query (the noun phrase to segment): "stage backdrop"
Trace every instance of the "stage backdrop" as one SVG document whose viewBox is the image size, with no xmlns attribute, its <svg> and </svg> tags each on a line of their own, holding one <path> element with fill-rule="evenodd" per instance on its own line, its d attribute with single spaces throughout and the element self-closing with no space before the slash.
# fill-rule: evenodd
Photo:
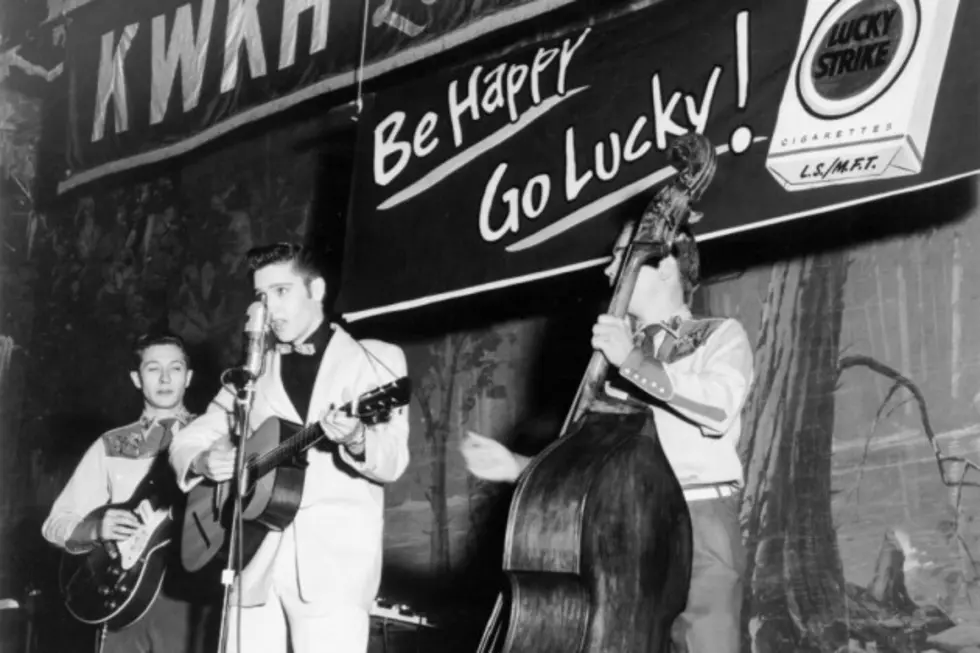
<svg viewBox="0 0 980 653">
<path fill-rule="evenodd" d="M 790 2 L 703 0 L 696 2 L 669 1 L 496 58 L 470 63 L 379 94 L 363 119 L 340 307 L 351 320 L 531 280 L 601 263 L 619 227 L 614 217 L 638 215 L 655 186 L 673 174 L 664 154 L 672 138 L 691 130 L 706 134 L 718 148 L 719 171 L 701 206 L 707 217 L 697 228 L 702 238 L 709 239 L 951 179 L 980 170 L 978 82 L 980 3 L 955 1 L 919 3 L 909 0 L 817 0 Z"/>
<path fill-rule="evenodd" d="M 741 319 L 755 346 L 756 384 L 743 412 L 742 452 L 748 465 L 741 509 L 749 555 L 743 630 L 744 653 L 977 653 L 980 640 L 980 338 L 980 267 L 974 264 L 980 241 L 980 188 L 975 177 L 833 214 L 833 232 L 816 219 L 729 238 L 732 248 L 706 247 L 706 265 L 717 269 L 717 255 L 741 257 L 740 275 L 707 279 L 694 309 Z M 334 176 L 328 165 L 319 175 L 316 153 L 292 147 L 320 130 L 290 125 L 220 151 L 153 182 L 104 188 L 47 214 L 37 212 L 27 194 L 34 168 L 29 146 L 40 130 L 36 105 L 23 101 L 5 107 L 16 116 L 18 142 L 0 142 L 0 238 L 0 407 L 0 597 L 25 598 L 27 586 L 39 587 L 38 651 L 90 653 L 92 638 L 64 613 L 57 588 L 58 554 L 40 536 L 40 523 L 86 448 L 105 430 L 136 419 L 141 406 L 128 374 L 132 359 L 127 343 L 141 330 L 167 324 L 191 343 L 195 374 L 188 405 L 201 411 L 214 394 L 221 370 L 240 361 L 245 311 L 252 300 L 244 254 L 252 245 L 304 237 L 332 196 L 318 199 Z M 409 336 L 410 319 L 366 320 L 350 326 L 361 337 L 385 320 L 393 323 L 385 338 L 404 347 L 413 384 L 409 469 L 387 489 L 383 593 L 427 614 L 441 626 L 420 646 L 413 628 L 386 648 L 374 639 L 370 651 L 449 653 L 474 651 L 498 587 L 509 487 L 478 482 L 466 472 L 457 446 L 469 428 L 533 454 L 554 439 L 589 358 L 589 330 L 609 293 L 568 283 L 558 309 L 502 324 L 497 315 L 462 315 L 451 302 L 439 306 L 438 332 Z M 23 622 L 13 610 L 0 613 L 0 651 L 22 651 Z"/>
</svg>

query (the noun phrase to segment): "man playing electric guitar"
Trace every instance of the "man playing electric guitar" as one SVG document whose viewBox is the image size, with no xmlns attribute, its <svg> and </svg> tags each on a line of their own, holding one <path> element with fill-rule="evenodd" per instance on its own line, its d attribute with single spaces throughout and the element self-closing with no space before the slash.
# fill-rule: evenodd
<svg viewBox="0 0 980 653">
<path fill-rule="evenodd" d="M 281 530 L 269 530 L 239 577 L 227 624 L 228 653 L 285 653 L 288 641 L 295 653 L 329 650 L 333 653 L 364 653 L 368 645 L 369 611 L 380 584 L 384 498 L 382 484 L 394 481 L 403 473 L 409 460 L 407 408 L 395 411 L 386 422 L 371 427 L 333 407 L 404 376 L 407 362 L 400 347 L 374 340 L 356 341 L 346 331 L 325 319 L 326 281 L 301 246 L 283 243 L 249 251 L 248 260 L 257 301 L 265 303 L 278 344 L 267 353 L 262 374 L 256 382 L 249 424 L 255 430 L 271 418 L 304 425 L 320 423 L 330 446 L 308 449 L 300 504 L 293 520 Z M 233 476 L 235 453 L 228 438 L 235 394 L 227 388 L 220 391 L 205 414 L 174 436 L 170 458 L 182 488 L 188 492 L 200 482 L 223 483 Z"/>
<path fill-rule="evenodd" d="M 121 551 L 154 517 L 144 504 L 139 517 L 132 511 L 113 506 L 129 500 L 151 472 L 160 468 L 156 463 L 158 454 L 166 455 L 166 443 L 172 434 L 192 418 L 183 405 L 184 395 L 193 375 L 183 341 L 170 333 L 141 336 L 135 348 L 136 368 L 130 373 L 133 384 L 143 393 L 144 411 L 139 420 L 106 433 L 90 446 L 52 508 L 42 527 L 43 538 L 81 559 L 101 546 Z M 118 631 L 104 631 L 99 643 L 102 653 L 185 653 L 191 650 L 191 640 L 195 639 L 191 605 L 167 582 L 157 595 L 158 579 L 147 578 L 150 604 L 145 613 L 138 609 L 135 623 Z M 172 474 L 165 481 L 174 484 Z"/>
</svg>

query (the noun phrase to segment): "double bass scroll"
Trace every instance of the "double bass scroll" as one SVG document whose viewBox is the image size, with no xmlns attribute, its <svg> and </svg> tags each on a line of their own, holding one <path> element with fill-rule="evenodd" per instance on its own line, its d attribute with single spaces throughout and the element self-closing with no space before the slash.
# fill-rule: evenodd
<svg viewBox="0 0 980 653">
<path fill-rule="evenodd" d="M 671 624 L 686 605 L 692 553 L 690 518 L 682 491 L 657 437 L 651 437 L 648 412 L 613 412 L 596 410 L 608 369 L 606 359 L 597 351 L 588 367 L 567 420 L 555 441 L 533 460 L 517 483 L 508 518 L 503 563 L 506 584 L 485 630 L 479 653 L 667 653 Z M 608 313 L 624 317 L 642 264 L 669 255 L 680 230 L 701 218 L 691 207 L 712 181 L 716 165 L 713 147 L 704 136 L 691 134 L 676 139 L 668 155 L 679 173 L 657 191 L 640 220 L 620 268 Z"/>
</svg>

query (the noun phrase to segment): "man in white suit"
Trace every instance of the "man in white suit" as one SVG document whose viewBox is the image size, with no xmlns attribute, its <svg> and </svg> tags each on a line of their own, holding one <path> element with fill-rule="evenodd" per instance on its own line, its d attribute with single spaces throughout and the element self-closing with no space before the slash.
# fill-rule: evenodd
<svg viewBox="0 0 980 653">
<path fill-rule="evenodd" d="M 396 411 L 389 422 L 369 427 L 334 407 L 406 374 L 406 362 L 401 348 L 375 340 L 356 341 L 340 327 L 326 321 L 323 305 L 327 285 L 300 245 L 278 244 L 249 251 L 248 260 L 257 300 L 267 302 L 272 331 L 280 343 L 267 354 L 263 375 L 257 380 L 250 420 L 254 428 L 270 417 L 307 425 L 319 420 L 332 447 L 309 450 L 302 502 L 294 522 L 282 532 L 270 532 L 240 576 L 241 607 L 240 622 L 235 608 L 228 617 L 229 653 L 286 653 L 288 640 L 294 653 L 365 653 L 369 631 L 369 609 L 379 587 L 382 562 L 383 484 L 395 481 L 404 472 L 409 459 L 407 408 Z M 228 437 L 234 394 L 223 388 L 204 415 L 187 426 L 171 443 L 170 458 L 184 492 L 206 478 L 217 483 L 232 478 L 235 454 Z"/>
</svg>

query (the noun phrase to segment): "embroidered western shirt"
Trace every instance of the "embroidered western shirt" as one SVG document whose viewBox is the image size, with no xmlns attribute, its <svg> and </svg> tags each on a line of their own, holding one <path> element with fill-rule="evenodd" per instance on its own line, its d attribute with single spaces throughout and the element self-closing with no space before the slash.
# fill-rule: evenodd
<svg viewBox="0 0 980 653">
<path fill-rule="evenodd" d="M 163 418 L 155 420 L 144 414 L 139 420 L 105 433 L 89 447 L 55 502 L 42 527 L 42 535 L 46 540 L 72 553 L 82 553 L 91 549 L 92 544 L 71 541 L 72 533 L 91 512 L 103 506 L 128 500 L 150 469 L 163 444 L 168 424 L 174 432 L 193 417 L 185 411 L 174 418 Z"/>
<path fill-rule="evenodd" d="M 723 483 L 743 483 L 743 473 L 737 450 L 741 429 L 741 412 L 753 379 L 753 352 L 744 328 L 735 319 L 696 319 L 683 315 L 674 318 L 667 324 L 650 326 L 639 333 L 638 344 L 620 367 L 620 376 L 632 385 L 630 395 L 643 401 L 650 406 L 660 441 L 679 481 L 684 488 Z"/>
</svg>

